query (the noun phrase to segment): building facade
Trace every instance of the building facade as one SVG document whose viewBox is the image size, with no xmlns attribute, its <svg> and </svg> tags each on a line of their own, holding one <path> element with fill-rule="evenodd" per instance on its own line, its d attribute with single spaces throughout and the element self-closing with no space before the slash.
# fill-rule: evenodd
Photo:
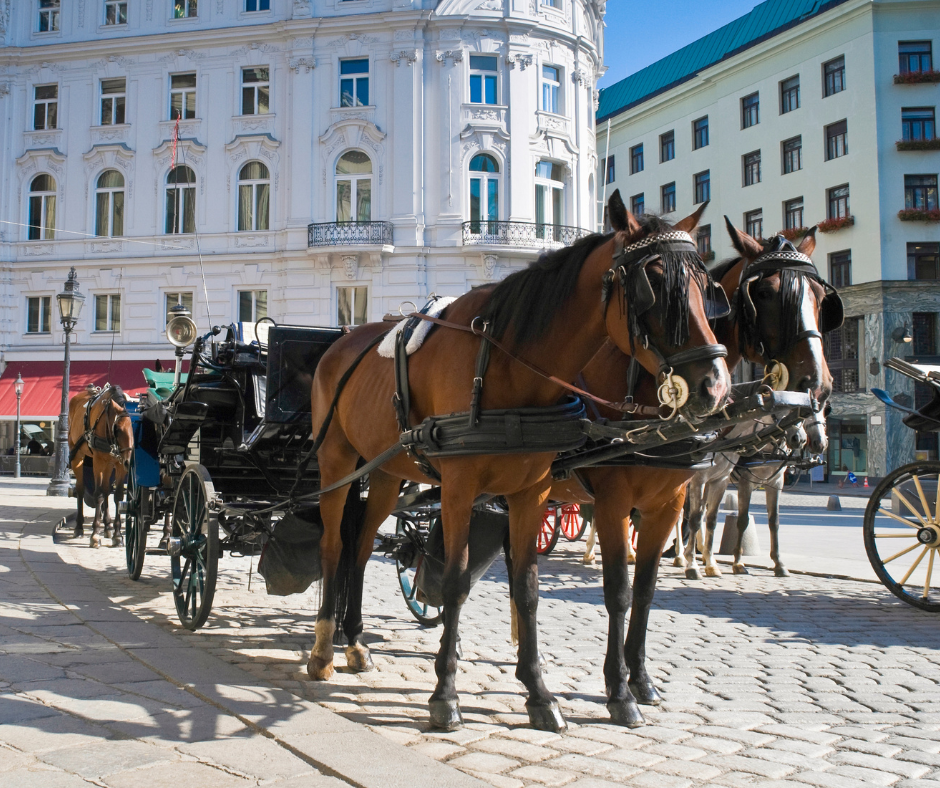
<svg viewBox="0 0 940 788">
<path fill-rule="evenodd" d="M 869 392 L 882 387 L 914 404 L 923 395 L 910 380 L 884 369 L 883 361 L 896 355 L 936 363 L 940 301 L 940 232 L 937 183 L 940 159 L 935 120 L 940 88 L 934 55 L 940 42 L 940 4 L 934 0 L 829 0 L 766 0 L 751 13 L 601 92 L 598 120 L 599 183 L 619 188 L 631 210 L 686 215 L 699 203 L 710 199 L 699 242 L 708 259 L 734 255 L 722 216 L 755 236 L 771 237 L 783 230 L 796 239 L 806 227 L 819 226 L 814 258 L 822 274 L 839 289 L 846 306 L 846 325 L 826 338 L 826 353 L 835 380 L 828 471 L 878 477 L 916 456 L 937 458 L 936 435 L 912 433 Z"/>
<path fill-rule="evenodd" d="M 201 327 L 269 316 L 279 322 L 322 325 L 355 324 L 377 319 L 431 293 L 456 295 L 530 262 L 543 250 L 594 228 L 596 79 L 602 73 L 604 0 L 70 0 L 0 0 L 0 103 L 3 107 L 0 172 L 0 339 L 6 384 L 19 368 L 39 387 L 38 363 L 60 362 L 63 338 L 54 300 L 73 266 L 87 303 L 72 340 L 77 369 L 101 360 L 142 361 L 171 357 L 164 334 L 167 307 L 182 301 Z M 31 409 L 29 381 L 22 412 L 35 419 L 57 414 Z M 11 419 L 10 398 L 0 391 L 0 419 Z M 8 428 L 0 444 L 13 440 Z"/>
</svg>

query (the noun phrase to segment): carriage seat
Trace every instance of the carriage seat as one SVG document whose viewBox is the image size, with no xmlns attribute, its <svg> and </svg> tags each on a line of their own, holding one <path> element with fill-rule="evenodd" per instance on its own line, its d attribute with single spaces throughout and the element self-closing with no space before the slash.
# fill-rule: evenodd
<svg viewBox="0 0 940 788">
<path fill-rule="evenodd" d="M 145 368 L 142 371 L 148 386 L 148 393 L 151 393 L 161 400 L 165 400 L 172 394 L 175 374 L 174 372 L 159 372 Z M 180 383 L 183 384 L 187 381 L 187 373 L 181 373 Z"/>
</svg>

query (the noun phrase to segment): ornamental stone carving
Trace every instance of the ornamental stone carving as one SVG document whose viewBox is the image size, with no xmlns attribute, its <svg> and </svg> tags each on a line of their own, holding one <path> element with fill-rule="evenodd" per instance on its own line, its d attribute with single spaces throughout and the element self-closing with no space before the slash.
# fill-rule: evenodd
<svg viewBox="0 0 940 788">
<path fill-rule="evenodd" d="M 508 66 L 512 69 L 518 65 L 523 71 L 535 61 L 531 54 L 511 54 L 506 56 L 505 61 Z"/>
<path fill-rule="evenodd" d="M 463 61 L 463 50 L 447 50 L 445 51 L 438 51 L 435 56 L 437 61 L 445 65 L 448 60 L 451 60 L 452 65 Z"/>
<path fill-rule="evenodd" d="M 300 69 L 303 68 L 306 74 L 316 67 L 316 62 L 314 57 L 299 57 L 297 58 L 292 58 L 289 62 L 290 69 L 295 73 L 299 73 Z"/>
<path fill-rule="evenodd" d="M 357 255 L 344 255 L 342 258 L 342 262 L 346 278 L 350 280 L 354 280 L 358 278 L 359 270 L 359 263 Z"/>
<path fill-rule="evenodd" d="M 399 68 L 404 60 L 408 66 L 413 66 L 417 60 L 418 54 L 416 49 L 403 51 L 393 52 L 390 56 L 390 61 L 395 63 Z"/>
</svg>

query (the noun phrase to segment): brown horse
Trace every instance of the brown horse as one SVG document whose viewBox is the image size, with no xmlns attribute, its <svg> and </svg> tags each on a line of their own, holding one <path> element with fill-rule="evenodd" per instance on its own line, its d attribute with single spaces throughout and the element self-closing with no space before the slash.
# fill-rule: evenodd
<svg viewBox="0 0 940 788">
<path fill-rule="evenodd" d="M 101 545 L 101 520 L 105 523 L 105 538 L 112 537 L 112 546 L 119 547 L 122 543 L 119 503 L 123 497 L 124 482 L 134 443 L 131 420 L 126 409 L 126 398 L 120 387 L 107 386 L 100 391 L 90 387 L 71 398 L 69 405 L 69 433 L 70 465 L 76 480 L 77 514 L 75 532 L 76 538 L 83 535 L 84 516 L 83 511 L 85 484 L 84 464 L 86 460 L 91 461 L 95 510 L 90 546 L 96 548 Z M 106 500 L 113 490 L 116 523 L 113 528 Z"/>
<path fill-rule="evenodd" d="M 625 353 L 633 349 L 638 362 L 655 375 L 675 353 L 690 351 L 674 364 L 690 385 L 689 412 L 704 416 L 723 406 L 731 384 L 722 348 L 716 345 L 706 312 L 707 275 L 688 234 L 697 224 L 701 209 L 672 228 L 659 220 L 630 215 L 617 192 L 607 205 L 614 233 L 584 238 L 569 248 L 555 251 L 496 285 L 479 288 L 459 298 L 441 316 L 461 326 L 488 323 L 490 335 L 506 344 L 512 355 L 493 349 L 483 388 L 482 409 L 550 406 L 558 402 L 565 389 L 517 362 L 516 354 L 563 381 L 572 381 L 608 338 Z M 468 551 L 469 522 L 474 501 L 483 493 L 505 496 L 508 503 L 513 567 L 512 581 L 519 618 L 520 651 L 516 674 L 530 692 L 527 707 L 534 726 L 555 731 L 566 727 L 554 698 L 544 684 L 538 662 L 537 625 L 538 582 L 535 545 L 543 507 L 551 488 L 550 467 L 555 453 L 447 457 L 430 461 L 440 481 L 428 477 L 411 457 L 400 455 L 370 474 L 368 502 L 355 544 L 355 564 L 343 629 L 351 645 L 345 650 L 349 667 L 357 671 L 373 667 L 362 637 L 362 578 L 378 527 L 394 509 L 402 480 L 440 484 L 446 561 L 443 575 L 444 631 L 436 664 L 438 683 L 430 701 L 431 725 L 449 730 L 462 724 L 455 685 L 460 610 L 469 592 Z M 317 454 L 323 488 L 352 473 L 360 459 L 371 460 L 398 441 L 400 432 L 391 402 L 395 391 L 393 362 L 368 349 L 389 326 L 368 323 L 337 341 L 318 363 L 312 391 L 313 426 L 316 433 L 328 417 L 342 377 L 348 378 Z M 410 361 L 410 425 L 432 415 L 468 411 L 481 338 L 463 331 L 436 327 Z M 325 529 L 321 549 L 324 584 L 308 671 L 312 679 L 325 680 L 332 676 L 338 569 L 342 547 L 341 527 L 348 486 L 320 497 L 320 509 Z"/>
<path fill-rule="evenodd" d="M 657 705 L 662 701 L 645 667 L 645 642 L 648 619 L 662 553 L 683 508 L 688 483 L 694 472 L 682 469 L 631 467 L 598 467 L 585 469 L 570 481 L 554 485 L 552 499 L 595 504 L 594 521 L 603 552 L 603 591 L 610 622 L 604 674 L 613 721 L 633 727 L 644 723 L 637 704 Z M 725 217 L 733 243 L 741 257 L 716 268 L 716 277 L 733 305 L 731 315 L 717 322 L 715 334 L 729 349 L 728 364 L 731 369 L 743 358 L 769 366 L 778 363 L 787 369 L 790 390 L 809 391 L 821 402 L 831 394 L 832 379 L 822 353 L 821 330 L 830 330 L 841 323 L 841 301 L 836 326 L 833 314 L 836 302 L 824 302 L 834 291 L 810 274 L 781 270 L 781 265 L 796 265 L 796 254 L 807 260 L 816 245 L 813 231 L 795 249 L 780 237 L 765 245 L 735 229 Z M 629 359 L 609 342 L 582 372 L 588 391 L 609 400 L 623 396 Z M 628 557 L 630 512 L 639 513 L 636 567 L 633 588 L 629 584 Z M 624 645 L 624 618 L 632 603 L 629 630 Z M 601 407 L 601 415 L 616 418 L 617 414 Z M 647 393 L 655 390 L 647 380 Z"/>
</svg>

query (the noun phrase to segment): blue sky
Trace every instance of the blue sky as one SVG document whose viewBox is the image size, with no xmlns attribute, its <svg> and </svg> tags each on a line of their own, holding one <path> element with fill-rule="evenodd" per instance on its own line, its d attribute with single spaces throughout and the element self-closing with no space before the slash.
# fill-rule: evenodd
<svg viewBox="0 0 940 788">
<path fill-rule="evenodd" d="M 761 0 L 663 0 L 642 4 L 636 0 L 610 0 L 607 4 L 606 23 L 605 60 L 609 70 L 598 86 L 606 87 L 635 72 L 750 11 Z"/>
</svg>

